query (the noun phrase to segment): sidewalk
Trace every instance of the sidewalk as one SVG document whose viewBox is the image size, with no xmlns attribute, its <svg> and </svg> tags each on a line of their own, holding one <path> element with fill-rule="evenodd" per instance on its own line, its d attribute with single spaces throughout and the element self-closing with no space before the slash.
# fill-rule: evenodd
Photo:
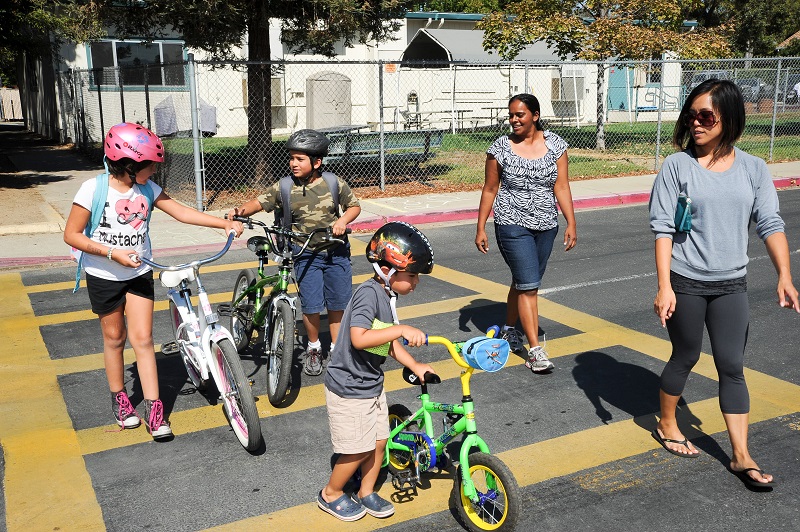
<svg viewBox="0 0 800 532">
<path fill-rule="evenodd" d="M 61 236 L 74 196 L 82 182 L 95 176 L 102 168 L 79 157 L 74 151 L 62 148 L 23 130 L 20 123 L 0 123 L 0 269 L 29 267 L 70 262 L 69 251 Z M 415 224 L 436 223 L 476 219 L 481 190 L 361 200 L 362 213 L 351 226 L 354 231 L 372 232 L 387 221 L 400 220 Z M 575 210 L 647 203 L 655 174 L 577 181 L 570 182 Z M 172 254 L 189 253 L 215 249 L 221 246 L 224 236 L 220 230 L 184 225 L 156 209 L 153 214 L 154 227 L 151 236 L 154 251 L 169 250 Z M 777 188 L 800 186 L 800 162 L 769 164 Z M 237 247 L 243 247 L 246 241 L 239 239 L 233 243 Z M 225 212 L 207 211 L 220 217 Z"/>
</svg>

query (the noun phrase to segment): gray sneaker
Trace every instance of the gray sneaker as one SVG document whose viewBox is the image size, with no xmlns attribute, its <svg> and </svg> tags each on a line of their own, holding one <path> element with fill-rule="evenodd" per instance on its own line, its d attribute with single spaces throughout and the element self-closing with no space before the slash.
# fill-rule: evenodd
<svg viewBox="0 0 800 532">
<path fill-rule="evenodd" d="M 321 374 L 323 369 L 322 364 L 322 355 L 321 350 L 314 348 L 307 349 L 304 364 L 304 372 L 308 375 L 313 376 L 317 376 Z"/>
<path fill-rule="evenodd" d="M 514 352 L 519 352 L 524 351 L 524 344 L 523 333 L 512 327 L 506 330 L 501 331 L 500 338 L 504 339 L 509 342 L 510 349 Z"/>
<path fill-rule="evenodd" d="M 528 352 L 528 361 L 526 361 L 525 365 L 534 372 L 543 372 L 552 370 L 556 366 L 551 362 L 550 362 L 546 352 L 542 346 L 534 346 Z"/>
</svg>

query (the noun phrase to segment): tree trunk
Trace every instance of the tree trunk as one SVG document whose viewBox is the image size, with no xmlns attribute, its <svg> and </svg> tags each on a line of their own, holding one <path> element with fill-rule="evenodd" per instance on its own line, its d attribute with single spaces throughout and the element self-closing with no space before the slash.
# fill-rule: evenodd
<svg viewBox="0 0 800 532">
<path fill-rule="evenodd" d="M 597 83 L 597 122 L 596 145 L 596 149 L 599 151 L 605 151 L 606 147 L 605 143 L 604 120 L 605 98 L 604 88 L 605 74 L 605 63 L 598 64 Z"/>
<path fill-rule="evenodd" d="M 271 56 L 269 37 L 269 27 L 268 6 L 266 0 L 251 0 L 249 5 L 248 30 L 248 41 L 249 61 L 247 67 L 247 84 L 248 150 L 249 162 L 248 167 L 253 169 L 255 183 L 271 182 L 271 171 L 270 156 L 272 123 L 271 118 L 271 67 L 269 63 Z"/>
</svg>

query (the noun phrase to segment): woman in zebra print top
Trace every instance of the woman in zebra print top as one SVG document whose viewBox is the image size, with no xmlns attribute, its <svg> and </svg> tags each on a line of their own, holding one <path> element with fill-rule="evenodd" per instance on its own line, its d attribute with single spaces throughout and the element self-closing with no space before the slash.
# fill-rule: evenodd
<svg viewBox="0 0 800 532">
<path fill-rule="evenodd" d="M 572 249 L 577 241 L 576 225 L 568 176 L 567 144 L 561 137 L 549 131 L 544 131 L 540 119 L 540 106 L 537 98 L 529 94 L 518 94 L 509 100 L 509 122 L 513 133 L 499 137 L 487 151 L 485 167 L 485 181 L 480 202 L 475 243 L 479 251 L 486 254 L 489 248 L 485 227 L 491 211 L 494 210 L 494 226 L 499 249 L 512 274 L 512 280 L 507 299 L 506 323 L 501 334 L 516 352 L 524 350 L 523 337 L 515 327 L 518 321 L 530 344 L 526 366 L 534 372 L 547 372 L 554 368 L 538 338 L 538 291 L 558 230 L 558 214 L 556 199 L 567 223 L 563 240 L 565 252 Z"/>
</svg>

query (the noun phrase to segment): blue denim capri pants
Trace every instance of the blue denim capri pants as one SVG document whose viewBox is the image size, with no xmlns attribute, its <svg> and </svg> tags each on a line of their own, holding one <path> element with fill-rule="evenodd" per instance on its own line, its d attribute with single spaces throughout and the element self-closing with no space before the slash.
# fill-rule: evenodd
<svg viewBox="0 0 800 532">
<path fill-rule="evenodd" d="M 536 290 L 540 287 L 542 278 L 546 268 L 558 230 L 558 226 L 548 230 L 538 231 L 514 224 L 501 225 L 495 223 L 495 232 L 499 249 L 512 274 L 513 287 L 520 291 Z"/>
<path fill-rule="evenodd" d="M 299 294 L 303 314 L 312 314 L 321 313 L 324 309 L 337 311 L 345 309 L 352 295 L 352 274 L 349 243 L 331 250 L 316 253 L 304 252 L 295 260 L 294 269 L 299 288 Z"/>
</svg>

